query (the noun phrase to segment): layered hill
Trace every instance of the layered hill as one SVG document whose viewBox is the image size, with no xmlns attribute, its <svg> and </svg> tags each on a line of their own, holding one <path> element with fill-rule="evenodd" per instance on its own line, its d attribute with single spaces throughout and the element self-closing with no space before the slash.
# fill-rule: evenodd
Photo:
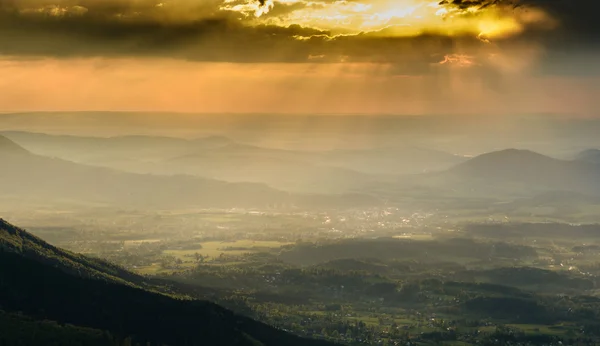
<svg viewBox="0 0 600 346">
<path fill-rule="evenodd" d="M 210 207 L 264 207 L 271 204 L 283 204 L 289 202 L 289 195 L 261 184 L 243 183 L 229 183 L 216 180 L 182 175 L 176 176 L 161 176 L 121 172 L 116 170 L 74 163 L 69 161 L 32 154 L 8 139 L 0 136 L 0 161 L 2 165 L 0 172 L 0 192 L 4 197 L 13 196 L 22 199 L 33 198 L 50 202 L 60 200 L 91 203 L 109 203 L 113 205 L 144 207 L 174 207 L 187 206 Z"/>
<path fill-rule="evenodd" d="M 111 168 L 134 173 L 145 173 L 165 175 L 185 174 L 231 182 L 246 182 L 263 183 L 278 189 L 299 193 L 346 193 L 376 182 L 393 180 L 396 175 L 446 169 L 466 159 L 444 152 L 404 145 L 363 149 L 317 150 L 281 149 L 238 143 L 226 137 L 218 136 L 190 139 L 150 136 L 91 137 L 63 136 L 23 132 L 4 132 L 4 135 L 37 154 L 56 157 L 75 162 Z"/>
<path fill-rule="evenodd" d="M 600 149 L 589 149 L 583 151 L 576 156 L 576 160 L 593 163 L 598 164 L 600 164 Z"/>
<path fill-rule="evenodd" d="M 478 156 L 447 171 L 437 176 L 440 182 L 475 189 L 498 188 L 496 189 L 518 190 L 522 192 L 559 191 L 569 191 L 595 195 L 600 193 L 600 167 L 586 162 L 559 160 L 527 150 L 508 149 Z"/>
<path fill-rule="evenodd" d="M 524 207 L 531 206 L 552 205 L 552 207 L 563 207 L 567 197 L 579 204 L 597 200 L 600 195 L 600 165 L 576 160 L 560 160 L 527 150 L 507 149 L 479 155 L 444 171 L 400 176 L 393 184 L 385 183 L 374 185 L 365 190 L 384 199 L 409 206 L 426 208 L 479 209 L 483 208 L 504 209 L 511 208 L 507 203 L 516 201 Z M 519 208 L 514 203 L 512 207 Z"/>
<path fill-rule="evenodd" d="M 10 334 L 7 328 L 39 328 L 31 321 L 54 321 L 60 325 L 71 325 L 77 328 L 55 330 L 66 342 L 76 335 L 93 339 L 95 344 L 118 345 L 124 344 L 179 345 L 254 346 L 265 345 L 328 345 L 329 343 L 301 338 L 233 313 L 215 304 L 202 301 L 178 299 L 140 289 L 127 280 L 134 275 L 101 262 L 72 254 L 53 247 L 23 230 L 0 220 L 0 310 L 1 320 L 8 323 L 0 325 L 0 340 Z M 28 340 L 32 344 L 39 344 L 47 339 L 32 340 L 31 334 Z"/>
<path fill-rule="evenodd" d="M 28 151 L 15 143 L 9 139 L 3 136 L 0 136 L 0 155 L 27 155 Z"/>
</svg>

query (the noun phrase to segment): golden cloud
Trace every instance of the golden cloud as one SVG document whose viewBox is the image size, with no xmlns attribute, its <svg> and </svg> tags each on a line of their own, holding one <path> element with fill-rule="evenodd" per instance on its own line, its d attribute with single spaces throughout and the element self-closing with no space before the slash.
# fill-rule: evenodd
<svg viewBox="0 0 600 346">
<path fill-rule="evenodd" d="M 556 48 L 573 41 L 571 37 L 591 37 L 586 43 L 597 41 L 591 33 L 594 24 L 575 22 L 572 17 L 589 15 L 585 7 L 590 2 L 581 2 L 575 7 L 572 0 L 539 1 L 531 0 L 528 4 L 505 0 L 395 0 L 107 0 L 0 0 L 0 54 L 16 56 L 148 56 L 207 61 L 256 62 L 370 62 L 403 66 L 414 73 L 423 73 L 446 57 L 470 56 L 477 66 L 488 64 L 490 56 L 512 55 L 517 47 L 527 46 Z M 556 30 L 565 33 L 561 39 Z"/>
</svg>

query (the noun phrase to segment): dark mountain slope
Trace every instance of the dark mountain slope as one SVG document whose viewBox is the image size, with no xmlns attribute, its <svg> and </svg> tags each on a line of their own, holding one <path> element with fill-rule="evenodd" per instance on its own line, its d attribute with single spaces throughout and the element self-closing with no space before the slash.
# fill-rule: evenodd
<svg viewBox="0 0 600 346">
<path fill-rule="evenodd" d="M 303 339 L 244 317 L 239 316 L 215 304 L 201 301 L 181 300 L 106 280 L 91 279 L 86 273 L 97 272 L 107 276 L 112 274 L 86 266 L 85 258 L 75 262 L 82 264 L 82 275 L 73 272 L 73 258 L 67 254 L 66 258 L 61 257 L 62 251 L 52 247 L 35 237 L 3 221 L 0 225 L 2 231 L 0 253 L 0 307 L 7 312 L 20 312 L 38 320 L 51 320 L 63 324 L 70 324 L 105 331 L 120 338 L 130 337 L 134 343 L 157 345 L 206 345 L 225 346 L 246 345 L 250 346 L 265 345 L 329 345 L 325 342 Z M 0 335 L 4 327 L 0 325 Z M 27 255 L 36 252 L 35 256 Z"/>
<path fill-rule="evenodd" d="M 119 340 L 107 332 L 95 329 L 79 327 L 71 325 L 60 325 L 52 321 L 40 321 L 18 314 L 6 313 L 0 309 L 0 345 L 5 346 L 11 346 L 15 345 L 26 346 L 50 345 L 65 346 L 117 346 L 126 345 L 125 340 Z"/>
<path fill-rule="evenodd" d="M 123 283 L 140 283 L 144 278 L 117 266 L 101 260 L 88 257 L 57 248 L 47 243 L 35 236 L 0 219 L 0 249 L 6 252 L 17 254 L 23 257 L 38 261 L 64 271 L 69 274 L 77 275 L 83 277 Z"/>
</svg>

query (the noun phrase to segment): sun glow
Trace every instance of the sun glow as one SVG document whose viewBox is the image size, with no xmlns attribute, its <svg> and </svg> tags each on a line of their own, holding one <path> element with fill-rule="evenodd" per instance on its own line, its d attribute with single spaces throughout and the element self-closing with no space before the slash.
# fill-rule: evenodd
<svg viewBox="0 0 600 346">
<path fill-rule="evenodd" d="M 414 36 L 426 33 L 432 33 L 448 35 L 474 35 L 486 40 L 492 38 L 509 36 L 521 33 L 527 25 L 552 22 L 546 14 L 531 8 L 524 11 L 518 8 L 495 6 L 459 8 L 436 1 L 410 0 L 397 1 L 381 0 L 367 0 L 363 2 L 337 1 L 324 6 L 318 6 L 314 3 L 301 0 L 283 0 L 275 2 L 266 1 L 262 7 L 252 8 L 257 16 L 256 23 L 264 24 L 287 25 L 295 24 L 329 31 L 333 34 L 348 34 L 364 32 L 388 36 Z M 298 6 L 297 10 L 289 11 L 284 15 L 272 16 L 266 15 L 277 6 Z"/>
</svg>

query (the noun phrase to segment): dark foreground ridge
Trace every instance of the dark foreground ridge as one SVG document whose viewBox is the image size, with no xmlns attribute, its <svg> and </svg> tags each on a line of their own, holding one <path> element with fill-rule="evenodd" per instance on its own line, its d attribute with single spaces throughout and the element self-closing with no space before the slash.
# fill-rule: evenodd
<svg viewBox="0 0 600 346">
<path fill-rule="evenodd" d="M 137 276 L 107 263 L 67 252 L 49 245 L 38 238 L 0 219 L 0 345 L 169 345 L 278 346 L 282 345 L 323 346 L 332 344 L 322 341 L 304 339 L 236 314 L 210 302 L 179 299 L 141 289 L 134 282 Z"/>
</svg>

